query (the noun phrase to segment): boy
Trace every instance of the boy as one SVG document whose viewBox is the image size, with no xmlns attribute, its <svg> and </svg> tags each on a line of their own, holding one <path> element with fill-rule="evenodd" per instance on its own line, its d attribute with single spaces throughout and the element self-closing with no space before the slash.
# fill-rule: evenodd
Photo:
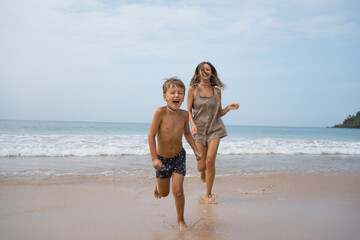
<svg viewBox="0 0 360 240">
<path fill-rule="evenodd" d="M 172 176 L 172 191 L 175 198 L 175 204 L 177 212 L 177 221 L 181 230 L 189 229 L 184 220 L 184 213 L 185 199 L 183 189 L 183 183 L 186 170 L 186 153 L 182 145 L 182 139 L 183 133 L 185 138 L 194 151 L 197 160 L 202 158 L 191 135 L 189 125 L 189 112 L 179 109 L 184 100 L 185 92 L 185 86 L 181 80 L 175 77 L 167 79 L 163 85 L 163 97 L 167 104 L 166 106 L 158 108 L 155 113 L 150 129 L 148 139 L 153 166 L 156 170 L 157 183 L 154 190 L 154 196 L 157 198 L 165 197 L 169 194 L 170 186 L 170 179 Z M 156 147 L 155 135 L 157 138 L 157 145 Z"/>
</svg>

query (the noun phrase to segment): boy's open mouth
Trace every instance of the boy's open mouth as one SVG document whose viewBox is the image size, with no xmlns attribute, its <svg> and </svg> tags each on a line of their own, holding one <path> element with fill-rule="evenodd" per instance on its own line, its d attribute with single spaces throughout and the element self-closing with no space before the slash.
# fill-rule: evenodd
<svg viewBox="0 0 360 240">
<path fill-rule="evenodd" d="M 176 104 L 180 102 L 178 100 L 174 100 L 174 101 L 172 102 Z"/>
</svg>

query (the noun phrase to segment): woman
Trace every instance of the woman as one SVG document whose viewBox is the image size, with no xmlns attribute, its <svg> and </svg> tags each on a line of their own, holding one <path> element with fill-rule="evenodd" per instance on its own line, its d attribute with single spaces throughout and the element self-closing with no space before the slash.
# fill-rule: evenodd
<svg viewBox="0 0 360 240">
<path fill-rule="evenodd" d="M 194 75 L 190 83 L 188 94 L 187 103 L 191 128 L 191 132 L 194 137 L 197 147 L 203 157 L 197 162 L 197 167 L 202 181 L 206 183 L 206 203 L 215 203 L 212 193 L 212 189 L 215 177 L 215 162 L 218 149 L 221 138 L 227 136 L 226 130 L 221 118 L 224 115 L 231 110 L 240 108 L 238 103 L 233 103 L 222 109 L 221 100 L 221 90 L 225 87 L 218 77 L 215 67 L 210 62 L 202 62 L 196 67 Z"/>
</svg>

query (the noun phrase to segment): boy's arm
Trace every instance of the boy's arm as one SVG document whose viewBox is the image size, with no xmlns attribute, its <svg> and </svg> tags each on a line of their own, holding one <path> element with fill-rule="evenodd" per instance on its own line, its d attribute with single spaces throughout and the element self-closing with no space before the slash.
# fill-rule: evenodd
<svg viewBox="0 0 360 240">
<path fill-rule="evenodd" d="M 189 123 L 189 116 L 188 112 L 184 111 L 186 112 L 185 117 L 186 118 L 184 126 L 184 136 L 186 140 L 193 150 L 196 158 L 198 160 L 202 159 L 201 158 L 201 154 L 198 150 L 194 140 L 190 132 Z"/>
<path fill-rule="evenodd" d="M 154 115 L 153 120 L 151 124 L 148 136 L 148 140 L 151 157 L 154 169 L 160 169 L 162 166 L 162 164 L 160 160 L 158 159 L 156 149 L 156 142 L 155 138 L 161 123 L 161 108 L 157 109 Z"/>
</svg>

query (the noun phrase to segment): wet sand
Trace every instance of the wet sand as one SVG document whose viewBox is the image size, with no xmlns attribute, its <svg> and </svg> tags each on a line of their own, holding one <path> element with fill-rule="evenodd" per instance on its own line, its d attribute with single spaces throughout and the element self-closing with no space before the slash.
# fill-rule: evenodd
<svg viewBox="0 0 360 240">
<path fill-rule="evenodd" d="M 357 239 L 360 235 L 360 173 L 333 172 L 324 174 L 320 173 L 305 174 L 297 173 L 289 174 L 224 176 L 215 178 L 214 194 L 218 195 L 218 203 L 211 205 L 202 204 L 198 197 L 205 194 L 205 184 L 196 177 L 186 177 L 184 185 L 186 199 L 185 218 L 188 225 L 193 227 L 190 231 L 182 232 L 178 230 L 173 195 L 158 200 L 153 197 L 155 178 L 108 177 L 71 179 L 62 178 L 21 180 L 0 179 L 0 227 L 1 239 L 145 239 L 314 239 Z"/>
</svg>

